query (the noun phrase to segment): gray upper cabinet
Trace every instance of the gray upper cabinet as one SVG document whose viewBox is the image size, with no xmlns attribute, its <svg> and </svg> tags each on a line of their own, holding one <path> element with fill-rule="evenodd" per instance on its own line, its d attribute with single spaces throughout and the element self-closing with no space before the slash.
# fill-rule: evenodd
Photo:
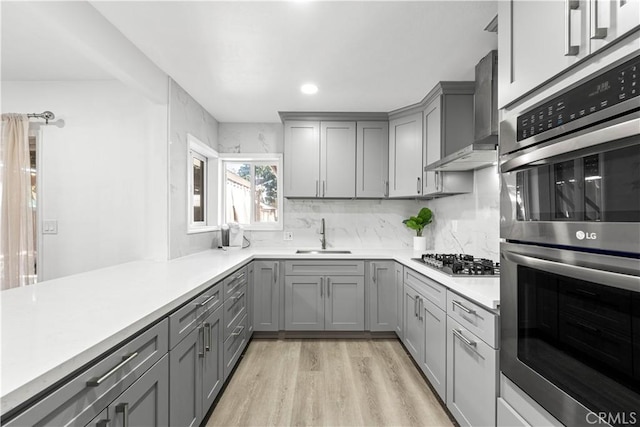
<svg viewBox="0 0 640 427">
<path fill-rule="evenodd" d="M 320 147 L 320 171 L 319 184 L 321 192 L 320 197 L 335 198 L 355 198 L 356 158 L 356 122 L 321 122 Z"/>
<path fill-rule="evenodd" d="M 313 122 L 309 121 L 286 121 L 285 126 L 284 149 L 285 153 L 284 175 L 284 197 L 324 198 L 355 198 L 356 160 L 356 122 L 348 121 Z"/>
<path fill-rule="evenodd" d="M 422 113 L 414 113 L 406 116 L 394 118 L 389 121 L 389 197 L 412 197 L 421 196 L 423 187 L 422 178 Z"/>
<path fill-rule="evenodd" d="M 369 326 L 371 331 L 396 331 L 397 313 L 395 270 L 395 263 L 391 261 L 366 261 L 367 283 L 367 287 L 369 295 Z"/>
<path fill-rule="evenodd" d="M 577 62 L 638 27 L 640 23 L 640 2 L 623 0 L 531 1 L 510 0 L 498 2 L 498 48 L 501 56 L 499 62 L 499 76 L 498 107 L 502 108 L 533 90 Z"/>
<path fill-rule="evenodd" d="M 388 178 L 388 171 L 389 163 L 388 159 L 389 151 L 389 124 L 385 121 L 367 121 L 365 122 L 357 122 L 356 139 L 356 197 L 365 198 L 382 198 L 388 196 L 389 183 Z"/>
<path fill-rule="evenodd" d="M 111 420 L 108 426 L 119 427 L 135 426 L 158 427 L 169 425 L 169 367 L 168 358 L 166 355 L 132 385 L 119 396 L 106 410 Z"/>
<path fill-rule="evenodd" d="M 284 197 L 318 197 L 319 191 L 320 161 L 320 122 L 290 121 L 285 123 L 284 130 Z"/>
<path fill-rule="evenodd" d="M 471 144 L 474 140 L 474 113 L 473 108 L 474 82 L 441 82 L 427 95 L 428 103 L 424 111 L 424 140 L 423 161 L 425 166 L 435 162 Z M 423 171 L 423 195 L 427 196 L 451 194 L 468 193 L 473 191 L 473 171 L 463 171 L 459 172 L 447 171 Z"/>
<path fill-rule="evenodd" d="M 282 263 L 278 261 L 263 260 L 253 261 L 253 290 L 252 294 L 253 300 L 253 323 L 254 331 L 279 331 L 279 323 L 281 278 L 280 267 Z"/>
</svg>

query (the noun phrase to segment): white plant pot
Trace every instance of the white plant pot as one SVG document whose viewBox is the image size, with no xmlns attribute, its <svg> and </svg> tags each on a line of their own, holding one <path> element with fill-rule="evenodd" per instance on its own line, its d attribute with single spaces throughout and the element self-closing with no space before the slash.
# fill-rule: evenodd
<svg viewBox="0 0 640 427">
<path fill-rule="evenodd" d="M 413 249 L 417 251 L 425 251 L 427 248 L 427 240 L 426 236 L 420 236 L 422 237 L 414 236 L 413 239 Z"/>
</svg>

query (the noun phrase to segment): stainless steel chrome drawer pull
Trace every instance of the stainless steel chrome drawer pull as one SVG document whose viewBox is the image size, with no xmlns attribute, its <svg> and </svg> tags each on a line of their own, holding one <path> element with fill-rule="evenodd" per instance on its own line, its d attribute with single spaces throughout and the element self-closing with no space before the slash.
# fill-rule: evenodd
<svg viewBox="0 0 640 427">
<path fill-rule="evenodd" d="M 455 336 L 456 336 L 466 344 L 471 347 L 476 347 L 477 343 L 468 339 L 462 335 L 462 331 L 460 330 L 453 329 L 452 331 Z"/>
<path fill-rule="evenodd" d="M 468 308 L 458 301 L 454 300 L 452 302 L 453 305 L 457 306 L 464 311 L 469 314 L 474 314 L 475 312 L 475 310 L 471 309 Z"/>
<path fill-rule="evenodd" d="M 234 332 L 231 333 L 231 336 L 237 336 L 241 334 L 245 328 L 243 325 L 239 325 L 236 329 L 240 328 L 239 329 L 236 333 L 235 329 Z"/>
<path fill-rule="evenodd" d="M 205 306 L 215 298 L 217 297 L 217 294 L 215 294 L 209 297 L 203 302 L 198 305 L 202 307 Z"/>
<path fill-rule="evenodd" d="M 135 352 L 128 355 L 122 356 L 123 360 L 113 368 L 109 371 L 100 377 L 90 379 L 85 383 L 89 387 L 94 387 L 98 386 L 103 382 L 136 357 L 138 356 L 138 352 Z"/>
</svg>

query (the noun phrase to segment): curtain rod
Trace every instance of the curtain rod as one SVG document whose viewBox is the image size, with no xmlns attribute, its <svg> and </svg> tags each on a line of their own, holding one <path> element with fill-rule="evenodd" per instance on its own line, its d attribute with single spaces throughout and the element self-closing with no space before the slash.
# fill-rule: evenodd
<svg viewBox="0 0 640 427">
<path fill-rule="evenodd" d="M 50 111 L 45 111 L 42 113 L 31 113 L 27 114 L 27 117 L 32 118 L 38 118 L 45 119 L 47 125 L 49 120 L 53 120 L 55 117 L 54 113 Z"/>
</svg>

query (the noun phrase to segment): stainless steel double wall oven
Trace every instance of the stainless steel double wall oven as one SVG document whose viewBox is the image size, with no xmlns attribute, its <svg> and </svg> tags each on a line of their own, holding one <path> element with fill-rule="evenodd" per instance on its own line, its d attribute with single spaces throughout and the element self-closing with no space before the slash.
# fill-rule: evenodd
<svg viewBox="0 0 640 427">
<path fill-rule="evenodd" d="M 504 374 L 564 424 L 573 426 L 601 424 L 618 425 L 640 423 L 640 57 L 635 53 L 570 86 L 532 107 L 513 115 L 501 123 L 500 155 L 501 161 L 501 369 Z"/>
</svg>

